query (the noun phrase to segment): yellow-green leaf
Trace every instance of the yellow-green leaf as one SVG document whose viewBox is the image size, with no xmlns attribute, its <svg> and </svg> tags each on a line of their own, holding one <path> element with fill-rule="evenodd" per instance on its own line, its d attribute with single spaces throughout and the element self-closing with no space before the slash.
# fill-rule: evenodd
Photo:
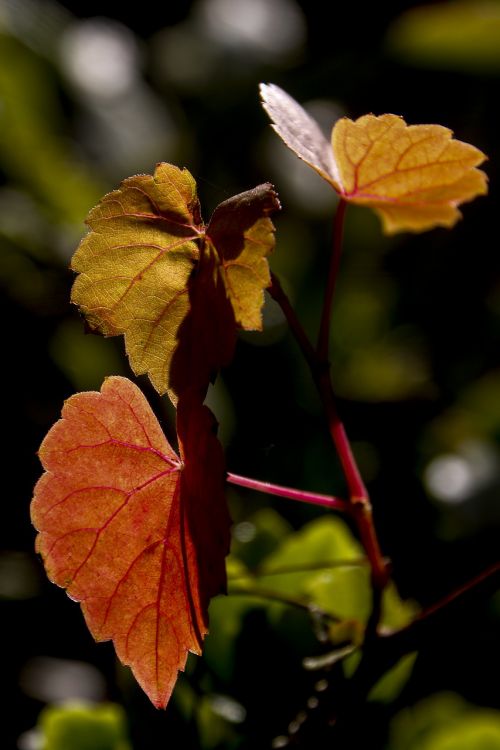
<svg viewBox="0 0 500 750">
<path fill-rule="evenodd" d="M 92 231 L 82 241 L 73 258 L 71 268 L 79 274 L 73 286 L 72 301 L 78 305 L 92 328 L 106 335 L 124 334 L 127 354 L 135 374 L 148 373 L 154 386 L 162 393 L 166 390 L 170 361 L 177 342 L 178 329 L 189 309 L 188 280 L 199 256 L 197 240 L 201 227 L 195 183 L 189 172 L 167 164 L 159 164 L 154 176 L 140 175 L 125 180 L 119 189 L 109 194 L 90 212 L 87 222 Z"/>
<path fill-rule="evenodd" d="M 233 308 L 236 321 L 244 330 L 261 330 L 262 326 L 261 310 L 264 300 L 263 290 L 270 285 L 270 275 L 267 256 L 273 249 L 275 244 L 273 223 L 268 217 L 280 208 L 280 203 L 272 185 L 266 183 L 242 194 L 233 197 L 222 203 L 216 208 L 207 228 L 207 238 L 212 243 L 220 259 L 222 274 L 229 299 Z"/>
<path fill-rule="evenodd" d="M 105 196 L 86 220 L 91 230 L 82 241 L 73 258 L 72 269 L 78 273 L 73 287 L 72 301 L 79 306 L 91 329 L 106 335 L 123 334 L 131 366 L 136 375 L 147 373 L 159 393 L 168 392 L 174 404 L 182 391 L 195 389 L 204 392 L 211 378 L 232 357 L 236 327 L 260 329 L 264 288 L 271 283 L 266 255 L 274 248 L 274 228 L 268 216 L 280 206 L 272 185 L 264 184 L 221 203 L 207 227 L 202 223 L 195 181 L 189 172 L 162 162 L 157 167 L 153 176 L 141 175 L 126 179 L 119 189 Z"/>
</svg>

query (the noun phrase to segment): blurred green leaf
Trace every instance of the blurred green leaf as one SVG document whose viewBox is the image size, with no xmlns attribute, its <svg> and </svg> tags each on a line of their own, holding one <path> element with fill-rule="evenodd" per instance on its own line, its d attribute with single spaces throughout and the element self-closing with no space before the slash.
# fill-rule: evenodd
<svg viewBox="0 0 500 750">
<path fill-rule="evenodd" d="M 233 556 L 228 561 L 229 597 L 215 599 L 210 607 L 211 631 L 205 646 L 205 660 L 213 672 L 226 681 L 232 679 L 237 650 L 237 640 L 245 617 L 255 608 L 265 608 L 270 626 L 277 631 L 286 633 L 290 643 L 304 643 L 308 636 L 304 633 L 305 619 L 290 617 L 298 605 L 299 609 L 310 609 L 310 617 L 322 612 L 336 618 L 337 622 L 330 623 L 328 633 L 332 643 L 351 643 L 356 647 L 362 642 L 364 627 L 371 611 L 371 593 L 370 572 L 361 547 L 341 518 L 326 515 L 313 521 L 297 532 L 288 534 L 274 552 L 262 561 L 258 569 L 251 571 Z M 416 612 L 415 603 L 402 601 L 391 582 L 384 593 L 381 623 L 388 628 L 400 628 L 412 619 Z M 384 700 L 386 695 L 398 693 L 411 672 L 414 659 L 409 659 L 401 666 L 397 666 L 380 687 L 376 699 Z M 352 674 L 360 656 L 355 652 L 345 660 L 346 674 Z M 236 586 L 237 596 L 231 596 L 231 582 Z M 261 521 L 267 517 L 259 512 Z M 309 636 L 313 632 L 309 621 Z M 269 515 L 270 520 L 275 523 L 276 519 Z"/>
<path fill-rule="evenodd" d="M 497 438 L 500 434 L 500 370 L 492 370 L 462 389 L 455 403 L 435 418 L 427 427 L 422 444 L 423 450 L 428 454 L 446 451 L 453 451 L 468 441 L 478 439 Z"/>
<path fill-rule="evenodd" d="M 52 358 L 77 390 L 90 390 L 99 388 L 104 378 L 111 374 L 125 374 L 122 360 L 119 355 L 114 343 L 99 336 L 85 333 L 82 324 L 77 320 L 67 319 L 61 323 L 55 332 L 49 345 Z"/>
<path fill-rule="evenodd" d="M 325 515 L 309 523 L 301 530 L 287 537 L 275 553 L 269 556 L 261 568 L 262 573 L 267 574 L 276 571 L 272 579 L 273 590 L 307 597 L 309 601 L 323 611 L 341 619 L 354 620 L 365 623 L 371 610 L 371 588 L 369 567 L 363 563 L 364 551 L 347 526 L 341 519 L 330 515 Z M 392 583 L 384 593 L 382 624 L 391 627 L 399 627 L 407 623 L 415 613 L 415 606 L 400 599 Z M 278 573 L 288 566 L 294 572 Z M 312 569 L 314 565 L 319 566 L 317 570 Z"/>
<path fill-rule="evenodd" d="M 451 2 L 423 5 L 406 11 L 390 28 L 387 39 L 388 47 L 401 58 L 426 67 L 440 68 L 470 72 L 500 72 L 500 3 L 494 0 L 456 0 Z"/>
<path fill-rule="evenodd" d="M 225 696 L 209 694 L 201 697 L 196 707 L 196 718 L 201 750 L 215 750 L 215 748 L 231 748 L 236 737 L 235 731 L 232 725 L 239 722 L 243 718 L 244 710 L 240 704 Z"/>
<path fill-rule="evenodd" d="M 131 746 L 127 738 L 125 711 L 118 705 L 109 703 L 107 704 L 50 706 L 43 710 L 40 715 L 38 725 L 41 731 L 43 739 L 42 750 L 130 750 Z"/>
<path fill-rule="evenodd" d="M 203 654 L 204 661 L 217 677 L 227 683 L 233 679 L 238 637 L 241 631 L 241 625 L 244 618 L 252 609 L 265 607 L 265 601 L 257 597 L 229 597 L 217 597 L 211 601 L 209 610 L 210 624 L 210 630 L 205 640 Z"/>
<path fill-rule="evenodd" d="M 410 676 L 414 666 L 417 655 L 415 652 L 404 656 L 389 670 L 379 679 L 370 692 L 367 700 L 383 703 L 391 703 L 397 698 Z"/>
<path fill-rule="evenodd" d="M 0 98 L 2 105 L 0 112 L 0 167 L 16 182 L 28 188 L 45 207 L 49 214 L 59 223 L 81 223 L 88 212 L 88 208 L 96 202 L 103 190 L 91 177 L 86 167 L 77 158 L 67 137 L 62 137 L 63 123 L 62 107 L 58 97 L 55 72 L 47 63 L 17 40 L 0 33 Z"/>
<path fill-rule="evenodd" d="M 399 400 L 427 392 L 429 387 L 430 374 L 420 334 L 416 329 L 406 326 L 393 327 L 397 293 L 394 282 L 375 267 L 370 274 L 369 281 L 350 277 L 341 285 L 335 309 L 335 326 L 332 333 L 332 339 L 335 347 L 334 366 L 334 377 L 338 394 L 347 398 L 370 401 Z"/>
<path fill-rule="evenodd" d="M 197 705 L 196 717 L 200 741 L 200 745 L 203 750 L 211 750 L 219 746 L 226 738 L 228 726 L 226 722 L 219 716 L 214 713 L 211 706 L 209 696 L 203 696 Z"/>
<path fill-rule="evenodd" d="M 404 710 L 397 714 L 391 725 L 391 737 L 389 750 L 500 750 L 500 712 L 490 709 L 476 707 L 466 703 L 460 696 L 450 693 L 443 693 L 434 695 L 410 708 Z"/>
</svg>

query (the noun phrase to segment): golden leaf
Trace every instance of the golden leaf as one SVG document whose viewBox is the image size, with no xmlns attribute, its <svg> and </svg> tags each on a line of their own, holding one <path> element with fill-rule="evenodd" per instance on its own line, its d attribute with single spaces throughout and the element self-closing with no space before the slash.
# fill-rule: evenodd
<svg viewBox="0 0 500 750">
<path fill-rule="evenodd" d="M 487 157 L 473 145 L 452 139 L 452 131 L 439 125 L 407 125 L 401 117 L 391 114 L 380 115 L 366 115 L 354 121 L 343 117 L 333 126 L 331 147 L 318 126 L 299 104 L 277 86 L 261 84 L 262 103 L 271 118 L 275 130 L 290 149 L 329 182 L 345 201 L 372 207 L 380 217 L 386 234 L 406 230 L 418 232 L 438 226 L 452 227 L 461 216 L 459 205 L 487 192 L 487 177 L 478 167 Z"/>
</svg>

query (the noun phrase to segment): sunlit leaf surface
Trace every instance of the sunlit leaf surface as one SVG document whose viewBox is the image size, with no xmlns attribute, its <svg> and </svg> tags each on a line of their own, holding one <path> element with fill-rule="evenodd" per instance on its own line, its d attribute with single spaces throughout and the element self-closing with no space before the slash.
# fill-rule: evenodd
<svg viewBox="0 0 500 750">
<path fill-rule="evenodd" d="M 438 226 L 452 227 L 461 216 L 459 205 L 487 192 L 487 177 L 478 167 L 486 158 L 480 150 L 469 144 L 453 139 L 450 129 L 437 125 L 407 125 L 402 118 L 391 114 L 363 116 L 354 121 L 343 117 L 335 123 L 332 134 L 331 161 L 324 157 L 324 138 L 318 128 L 314 129 L 309 124 L 307 132 L 312 135 L 306 139 L 293 136 L 298 128 L 300 105 L 274 85 L 261 85 L 264 107 L 272 119 L 276 131 L 288 146 L 326 179 L 347 202 L 370 206 L 381 218 L 385 232 L 390 233 L 406 230 L 419 232 Z M 310 121 L 309 115 L 303 111 L 302 117 Z"/>
<path fill-rule="evenodd" d="M 194 178 L 187 171 L 162 162 L 157 166 L 154 176 L 140 175 L 125 180 L 119 189 L 105 196 L 89 215 L 87 222 L 91 230 L 81 243 L 73 258 L 72 267 L 78 274 L 73 287 L 72 301 L 79 306 L 91 328 L 105 335 L 124 334 L 127 354 L 135 374 L 148 373 L 153 384 L 160 393 L 168 391 L 174 403 L 185 389 L 205 391 L 212 375 L 232 357 L 236 327 L 260 330 L 264 288 L 271 282 L 266 257 L 274 248 L 274 227 L 268 216 L 280 206 L 272 185 L 266 184 L 229 199 L 217 207 L 207 227 L 202 223 Z"/>
</svg>

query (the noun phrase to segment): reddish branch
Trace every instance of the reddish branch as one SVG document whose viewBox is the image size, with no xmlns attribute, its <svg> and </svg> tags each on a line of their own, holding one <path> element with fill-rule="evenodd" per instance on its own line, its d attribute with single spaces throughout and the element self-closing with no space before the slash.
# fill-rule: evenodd
<svg viewBox="0 0 500 750">
<path fill-rule="evenodd" d="M 309 366 L 323 403 L 330 433 L 339 457 L 350 495 L 350 507 L 359 531 L 360 536 L 371 566 L 374 585 L 379 591 L 384 588 L 388 580 L 388 571 L 379 546 L 374 526 L 368 494 L 352 452 L 347 434 L 338 414 L 329 372 L 329 364 L 320 358 L 319 353 L 314 349 L 277 277 L 273 273 L 271 286 L 269 290 L 271 295 L 280 306 Z M 337 236 L 342 237 L 341 229 L 337 229 Z M 338 259 L 332 262 L 338 270 Z M 328 286 L 333 291 L 334 284 L 330 282 Z M 338 253 L 334 251 L 333 256 L 337 257 Z M 331 300 L 326 302 L 331 306 Z"/>
<path fill-rule="evenodd" d="M 230 473 L 228 473 L 226 479 L 230 483 L 252 489 L 269 494 L 325 507 L 347 513 L 350 509 L 349 503 L 339 498 L 327 495 L 282 486 Z"/>
</svg>

